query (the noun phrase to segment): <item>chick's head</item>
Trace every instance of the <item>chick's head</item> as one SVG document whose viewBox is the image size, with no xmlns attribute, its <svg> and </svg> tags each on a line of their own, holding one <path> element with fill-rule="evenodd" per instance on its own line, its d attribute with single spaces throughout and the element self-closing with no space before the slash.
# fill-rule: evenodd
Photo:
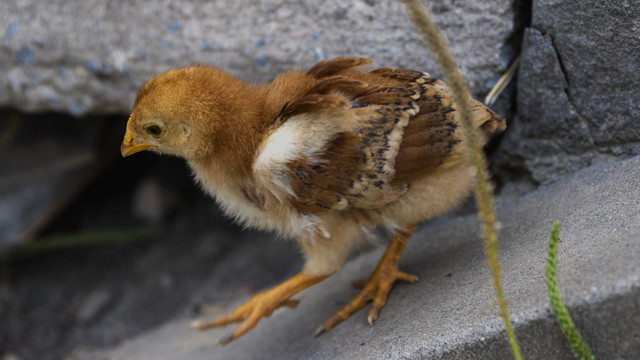
<svg viewBox="0 0 640 360">
<path fill-rule="evenodd" d="M 150 150 L 158 153 L 179 156 L 190 159 L 208 155 L 216 146 L 217 140 L 225 138 L 234 104 L 234 89 L 245 86 L 238 80 L 214 68 L 203 66 L 192 66 L 186 68 L 170 70 L 151 79 L 142 87 L 137 96 L 127 124 L 126 131 L 121 147 L 121 153 L 125 157 L 144 150 Z"/>
</svg>

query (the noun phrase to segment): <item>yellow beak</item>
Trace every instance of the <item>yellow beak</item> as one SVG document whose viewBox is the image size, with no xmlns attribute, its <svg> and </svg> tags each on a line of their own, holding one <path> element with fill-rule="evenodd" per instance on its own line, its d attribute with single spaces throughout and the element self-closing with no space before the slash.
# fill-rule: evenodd
<svg viewBox="0 0 640 360">
<path fill-rule="evenodd" d="M 121 145 L 121 153 L 124 158 L 135 153 L 149 149 L 152 145 L 148 143 L 136 143 L 135 139 L 133 135 L 133 131 L 132 118 L 130 117 L 127 124 L 125 135 L 123 141 Z"/>
</svg>

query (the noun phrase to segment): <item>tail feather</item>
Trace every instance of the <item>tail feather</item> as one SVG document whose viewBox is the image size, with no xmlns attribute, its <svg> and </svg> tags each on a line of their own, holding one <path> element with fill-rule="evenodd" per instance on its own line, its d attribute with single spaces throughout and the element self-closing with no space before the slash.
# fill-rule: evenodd
<svg viewBox="0 0 640 360">
<path fill-rule="evenodd" d="M 485 136 L 488 141 L 492 136 L 505 130 L 506 128 L 506 122 L 498 115 L 490 109 L 483 104 L 476 100 L 473 100 L 472 103 L 474 115 L 474 123 L 476 127 L 480 129 Z"/>
</svg>

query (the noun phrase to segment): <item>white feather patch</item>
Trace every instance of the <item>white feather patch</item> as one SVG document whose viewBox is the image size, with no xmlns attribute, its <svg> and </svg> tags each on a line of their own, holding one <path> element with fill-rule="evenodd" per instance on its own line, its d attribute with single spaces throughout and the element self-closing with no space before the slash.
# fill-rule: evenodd
<svg viewBox="0 0 640 360">
<path fill-rule="evenodd" d="M 325 116 L 316 116 L 308 114 L 301 114 L 290 118 L 265 139 L 259 150 L 253 166 L 254 175 L 259 183 L 273 193 L 274 196 L 282 201 L 282 196 L 295 196 L 286 173 L 288 164 L 292 161 L 302 156 L 310 158 L 324 149 L 329 141 L 333 139 L 340 130 L 334 123 L 340 123 Z"/>
</svg>

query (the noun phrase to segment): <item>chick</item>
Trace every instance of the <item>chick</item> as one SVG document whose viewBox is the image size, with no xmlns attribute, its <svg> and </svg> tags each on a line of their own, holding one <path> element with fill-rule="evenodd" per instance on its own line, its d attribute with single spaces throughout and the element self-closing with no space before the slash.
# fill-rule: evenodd
<svg viewBox="0 0 640 360">
<path fill-rule="evenodd" d="M 464 152 L 463 131 L 455 116 L 457 108 L 446 85 L 423 72 L 405 69 L 381 68 L 370 71 L 362 68 L 372 62 L 362 57 L 343 57 L 318 63 L 307 71 L 294 70 L 280 74 L 269 84 L 258 86 L 249 85 L 211 66 L 195 66 L 170 70 L 151 79 L 139 90 L 120 150 L 125 157 L 143 150 L 183 157 L 192 169 L 197 181 L 218 203 L 225 213 L 243 225 L 274 232 L 296 241 L 306 260 L 304 267 L 297 275 L 273 288 L 258 294 L 233 311 L 209 321 L 197 321 L 192 325 L 201 330 L 237 322 L 241 323 L 231 334 L 220 341 L 225 344 L 243 335 L 279 307 L 298 305 L 292 296 L 330 276 L 342 266 L 350 251 L 373 227 L 386 227 L 394 233 L 380 262 L 362 290 L 353 300 L 319 327 L 316 334 L 326 332 L 372 301 L 368 323 L 376 321 L 394 281 L 416 282 L 417 278 L 398 269 L 399 258 L 418 222 L 437 216 L 453 208 L 469 195 L 473 182 L 472 174 Z M 491 135 L 505 129 L 505 122 L 479 102 L 469 98 L 474 114 L 474 122 L 486 142 Z"/>
</svg>

